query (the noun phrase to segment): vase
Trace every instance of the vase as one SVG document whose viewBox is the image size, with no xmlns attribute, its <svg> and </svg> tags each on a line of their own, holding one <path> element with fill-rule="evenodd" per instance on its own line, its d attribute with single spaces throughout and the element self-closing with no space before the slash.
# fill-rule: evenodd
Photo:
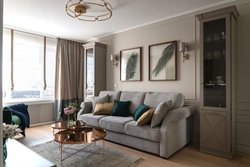
<svg viewBox="0 0 250 167">
<path fill-rule="evenodd" d="M 68 125 L 69 127 L 73 127 L 77 124 L 76 123 L 75 113 L 71 114 L 69 114 L 68 117 Z"/>
<path fill-rule="evenodd" d="M 3 160 L 6 160 L 7 156 L 7 144 L 6 146 L 7 139 L 3 139 Z"/>
</svg>

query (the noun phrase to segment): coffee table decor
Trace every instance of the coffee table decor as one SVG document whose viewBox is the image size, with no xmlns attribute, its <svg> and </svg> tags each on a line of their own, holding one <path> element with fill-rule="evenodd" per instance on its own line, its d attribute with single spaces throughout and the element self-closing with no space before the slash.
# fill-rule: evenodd
<svg viewBox="0 0 250 167">
<path fill-rule="evenodd" d="M 65 105 L 64 112 L 68 117 L 68 122 L 69 126 L 75 126 L 76 124 L 76 113 L 77 113 L 79 109 L 78 108 L 78 103 L 76 99 L 74 102 L 71 102 Z"/>
<path fill-rule="evenodd" d="M 58 145 L 59 144 L 54 141 L 50 141 L 45 143 L 30 147 L 31 149 L 39 154 L 57 165 L 57 167 L 112 167 L 134 167 L 138 164 L 143 161 L 143 159 L 139 157 L 137 157 L 123 153 L 107 147 L 104 148 L 104 156 L 102 153 L 102 146 L 97 144 L 86 148 L 84 153 L 83 151 L 79 152 L 73 156 L 71 156 L 64 161 L 62 165 L 61 166 L 60 159 L 60 150 L 58 149 Z M 63 156 L 66 157 L 74 153 L 75 149 L 81 149 L 85 147 L 86 147 L 86 145 L 80 144 L 74 144 L 68 146 L 73 149 L 67 149 L 63 152 Z"/>
</svg>

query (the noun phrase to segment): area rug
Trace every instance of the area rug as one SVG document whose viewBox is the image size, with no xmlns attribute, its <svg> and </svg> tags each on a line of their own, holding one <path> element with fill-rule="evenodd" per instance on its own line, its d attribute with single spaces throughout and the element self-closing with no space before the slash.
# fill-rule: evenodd
<svg viewBox="0 0 250 167">
<path fill-rule="evenodd" d="M 68 147 L 72 149 L 70 149 L 64 148 L 62 153 L 63 157 L 63 158 L 67 157 L 76 151 L 73 149 L 80 149 L 86 147 L 83 151 L 81 151 L 71 156 L 63 161 L 61 166 L 60 159 L 60 155 L 59 144 L 53 141 L 50 141 L 45 143 L 30 147 L 31 149 L 39 154 L 57 165 L 57 167 L 133 167 L 143 161 L 143 159 L 139 157 L 135 157 L 121 152 L 119 152 L 110 148 L 105 147 L 103 151 L 102 146 L 93 144 L 92 145 L 87 147 L 85 146 L 87 145 L 79 144 L 65 145 L 65 147 Z M 103 152 L 104 150 L 104 154 L 102 154 Z"/>
</svg>

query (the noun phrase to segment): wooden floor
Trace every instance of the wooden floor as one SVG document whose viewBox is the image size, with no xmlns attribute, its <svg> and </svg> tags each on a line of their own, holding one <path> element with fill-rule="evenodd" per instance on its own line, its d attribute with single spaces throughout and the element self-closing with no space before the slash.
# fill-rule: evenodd
<svg viewBox="0 0 250 167">
<path fill-rule="evenodd" d="M 162 158 L 158 156 L 150 154 L 123 146 L 116 144 L 111 142 L 105 141 L 105 147 L 109 147 L 126 153 L 134 156 L 141 157 L 145 160 L 136 167 L 250 167 L 250 154 L 241 153 L 237 152 L 232 160 L 227 159 L 207 154 L 199 152 L 199 147 L 191 144 L 188 145 L 167 159 Z M 36 145 L 42 143 L 53 140 L 53 131 L 50 125 L 39 126 L 33 127 L 26 129 L 26 137 L 18 137 L 17 140 L 25 145 L 30 146 Z"/>
</svg>

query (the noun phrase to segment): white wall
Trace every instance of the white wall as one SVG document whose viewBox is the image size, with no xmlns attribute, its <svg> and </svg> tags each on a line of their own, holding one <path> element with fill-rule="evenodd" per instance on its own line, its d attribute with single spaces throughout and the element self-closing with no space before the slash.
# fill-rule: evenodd
<svg viewBox="0 0 250 167">
<path fill-rule="evenodd" d="M 205 12 L 232 5 L 233 4 L 228 4 L 210 9 L 165 21 L 151 25 L 146 26 L 100 39 L 97 40 L 108 45 L 107 58 L 107 81 L 106 79 L 107 90 L 123 90 L 146 91 L 176 92 L 180 92 L 184 94 L 186 98 L 186 104 L 192 104 L 196 105 L 198 112 L 195 118 L 195 124 L 194 129 L 199 126 L 199 112 L 200 90 L 200 59 L 198 23 L 194 16 L 196 15 Z M 250 58 L 248 49 L 250 45 L 250 1 L 242 5 L 242 1 L 236 3 L 240 16 L 237 22 L 237 45 L 238 49 L 237 54 L 237 122 L 237 127 L 237 151 L 240 151 L 250 153 L 250 137 L 249 133 L 250 125 L 250 88 L 249 90 L 250 80 L 249 74 L 250 68 Z M 148 45 L 175 40 L 178 42 L 189 42 L 189 50 L 188 52 L 190 59 L 183 63 L 181 53 L 178 51 L 177 60 L 177 81 L 148 81 Z M 114 53 L 119 55 L 120 50 L 137 47 L 143 47 L 142 56 L 142 82 L 120 82 L 120 64 L 117 68 L 113 69 L 109 56 Z M 199 142 L 199 133 L 195 132 L 194 136 L 195 142 Z M 119 87 L 113 87 L 116 83 Z"/>
</svg>

